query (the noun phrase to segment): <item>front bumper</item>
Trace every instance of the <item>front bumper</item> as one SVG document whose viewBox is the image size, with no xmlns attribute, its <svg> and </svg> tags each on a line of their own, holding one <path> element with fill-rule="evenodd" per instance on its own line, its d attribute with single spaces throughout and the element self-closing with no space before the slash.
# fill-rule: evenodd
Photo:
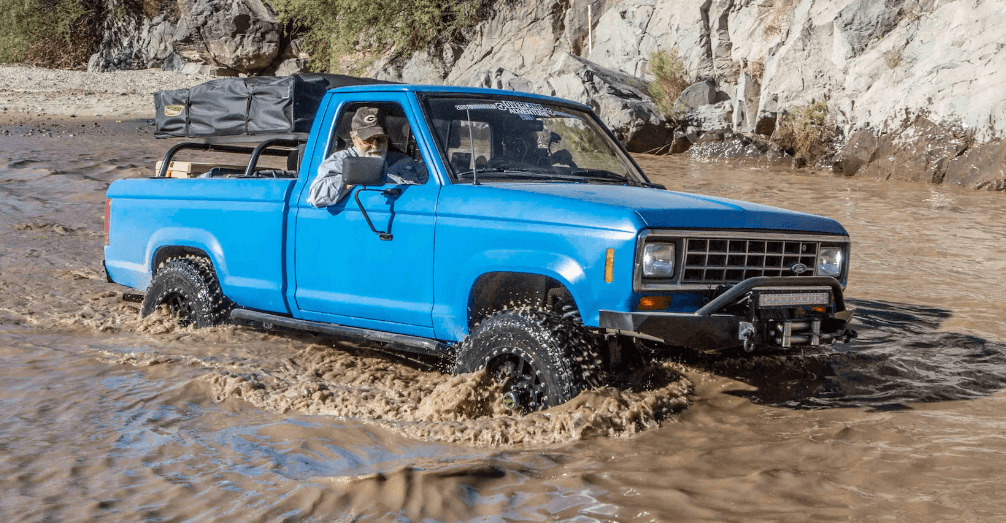
<svg viewBox="0 0 1006 523">
<path fill-rule="evenodd" d="M 705 305 L 694 313 L 600 311 L 600 327 L 657 338 L 670 345 L 709 351 L 725 350 L 741 346 L 750 351 L 756 346 L 784 348 L 826 345 L 838 340 L 847 340 L 856 334 L 848 328 L 854 312 L 846 308 L 841 284 L 832 277 L 759 277 L 742 281 Z M 802 308 L 794 306 L 787 309 L 759 307 L 751 297 L 758 292 L 790 288 L 795 292 L 830 292 L 830 302 L 826 312 L 805 314 Z"/>
</svg>

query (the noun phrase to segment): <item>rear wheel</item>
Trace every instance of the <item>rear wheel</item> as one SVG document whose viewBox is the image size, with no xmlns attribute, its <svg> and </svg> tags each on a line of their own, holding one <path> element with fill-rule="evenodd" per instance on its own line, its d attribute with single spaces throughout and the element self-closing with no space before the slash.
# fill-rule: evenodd
<svg viewBox="0 0 1006 523">
<path fill-rule="evenodd" d="M 535 411 L 561 404 L 573 398 L 584 389 L 600 385 L 602 381 L 602 364 L 596 338 L 581 325 L 554 313 L 538 310 L 500 311 L 482 321 L 460 345 L 458 352 L 457 372 L 471 372 L 485 368 L 502 386 L 504 408 L 520 412 Z"/>
<path fill-rule="evenodd" d="M 160 266 L 145 294 L 141 309 L 141 316 L 145 317 L 159 310 L 163 310 L 183 326 L 191 325 L 198 328 L 213 326 L 225 322 L 232 306 L 231 302 L 224 297 L 212 265 L 208 259 L 194 256 L 171 258 Z"/>
</svg>

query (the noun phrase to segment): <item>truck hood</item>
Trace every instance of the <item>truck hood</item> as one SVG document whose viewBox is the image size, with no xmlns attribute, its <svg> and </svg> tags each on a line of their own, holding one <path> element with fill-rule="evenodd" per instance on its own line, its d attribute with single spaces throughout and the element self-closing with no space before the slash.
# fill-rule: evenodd
<svg viewBox="0 0 1006 523">
<path fill-rule="evenodd" d="M 637 214 L 647 228 L 708 229 L 764 229 L 845 235 L 847 231 L 836 221 L 829 218 L 742 201 L 642 187 L 610 185 L 523 183 L 496 186 L 518 191 L 609 206 L 619 207 Z"/>
</svg>

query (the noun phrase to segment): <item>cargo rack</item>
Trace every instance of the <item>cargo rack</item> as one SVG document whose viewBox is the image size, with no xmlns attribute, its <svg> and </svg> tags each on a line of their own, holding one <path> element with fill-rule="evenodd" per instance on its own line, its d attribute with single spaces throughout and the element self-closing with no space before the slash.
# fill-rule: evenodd
<svg viewBox="0 0 1006 523">
<path fill-rule="evenodd" d="M 160 178 L 166 178 L 173 157 L 179 151 L 185 149 L 192 149 L 210 152 L 220 152 L 244 154 L 251 154 L 243 175 L 245 177 L 253 177 L 259 156 L 284 156 L 288 157 L 287 166 L 288 170 L 296 170 L 299 166 L 299 162 L 302 156 L 304 145 L 308 138 L 308 133 L 280 133 L 278 134 L 208 136 L 178 143 L 168 150 L 155 177 Z"/>
</svg>

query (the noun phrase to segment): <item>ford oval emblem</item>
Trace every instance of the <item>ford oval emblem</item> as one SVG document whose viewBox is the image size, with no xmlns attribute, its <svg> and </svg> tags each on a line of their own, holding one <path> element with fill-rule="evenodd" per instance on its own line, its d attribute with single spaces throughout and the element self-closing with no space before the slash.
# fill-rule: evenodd
<svg viewBox="0 0 1006 523">
<path fill-rule="evenodd" d="M 809 269 L 806 265 L 802 263 L 796 263 L 790 266 L 790 270 L 794 273 L 798 275 L 805 273 Z"/>
</svg>

